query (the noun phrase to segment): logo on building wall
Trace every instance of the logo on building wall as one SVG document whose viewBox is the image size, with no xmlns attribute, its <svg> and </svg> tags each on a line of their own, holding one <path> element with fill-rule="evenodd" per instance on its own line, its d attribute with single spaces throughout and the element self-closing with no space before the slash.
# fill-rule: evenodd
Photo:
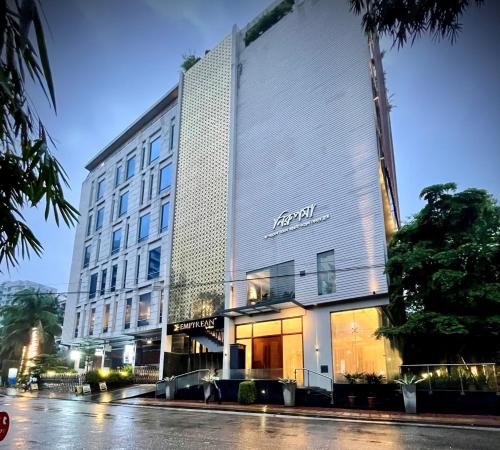
<svg viewBox="0 0 500 450">
<path fill-rule="evenodd" d="M 273 232 L 269 234 L 265 235 L 265 239 L 272 238 L 278 235 L 282 234 L 312 225 L 313 224 L 322 222 L 330 218 L 330 213 L 316 218 L 313 218 L 315 210 L 317 205 L 313 203 L 301 209 L 294 212 L 284 211 L 274 220 Z"/>
<path fill-rule="evenodd" d="M 169 334 L 186 332 L 192 330 L 198 330 L 202 329 L 207 330 L 218 329 L 223 328 L 223 324 L 224 318 L 220 316 L 215 317 L 188 321 L 171 324 L 167 324 L 167 333 Z"/>
</svg>

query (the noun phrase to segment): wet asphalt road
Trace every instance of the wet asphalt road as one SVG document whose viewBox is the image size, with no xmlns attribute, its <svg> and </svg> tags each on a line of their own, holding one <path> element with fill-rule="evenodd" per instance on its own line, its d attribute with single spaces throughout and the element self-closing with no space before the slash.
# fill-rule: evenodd
<svg viewBox="0 0 500 450">
<path fill-rule="evenodd" d="M 7 411 L 11 418 L 11 428 L 6 439 L 0 443 L 0 448 L 45 449 L 161 449 L 165 448 L 186 449 L 320 449 L 425 449 L 500 449 L 500 430 L 481 430 L 423 427 L 403 425 L 390 425 L 295 418 L 284 418 L 262 415 L 251 415 L 173 410 L 166 408 L 150 408 L 48 399 L 39 399 L 0 397 L 0 410 Z"/>
</svg>

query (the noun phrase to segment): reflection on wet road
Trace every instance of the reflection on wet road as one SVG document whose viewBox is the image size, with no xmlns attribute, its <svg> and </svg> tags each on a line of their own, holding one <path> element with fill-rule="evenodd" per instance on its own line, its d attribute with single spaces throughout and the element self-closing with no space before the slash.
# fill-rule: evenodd
<svg viewBox="0 0 500 450">
<path fill-rule="evenodd" d="M 182 411 L 165 408 L 150 408 L 48 399 L 39 399 L 0 397 L 0 409 L 8 412 L 11 417 L 11 427 L 8 437 L 0 444 L 0 448 L 45 449 L 159 449 L 166 448 L 199 449 L 316 449 L 431 449 L 442 448 L 465 449 L 494 449 L 500 441 L 500 430 L 478 430 L 423 427 L 404 425 L 389 425 L 355 422 L 278 417 L 269 415 L 252 415 L 209 412 Z"/>
</svg>

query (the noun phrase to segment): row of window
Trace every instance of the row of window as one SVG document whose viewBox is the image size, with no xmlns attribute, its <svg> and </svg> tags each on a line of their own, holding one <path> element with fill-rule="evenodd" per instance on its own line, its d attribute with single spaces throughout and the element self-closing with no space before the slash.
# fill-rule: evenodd
<svg viewBox="0 0 500 450">
<path fill-rule="evenodd" d="M 89 214 L 87 224 L 86 235 L 89 236 L 94 231 L 99 231 L 104 226 L 104 217 L 105 211 L 104 204 L 100 204 L 96 212 L 95 223 L 93 226 L 93 213 Z M 169 164 L 160 169 L 159 176 L 158 191 L 160 194 L 170 189 L 172 180 L 172 165 Z M 129 197 L 129 191 L 125 191 L 120 194 L 118 202 L 117 219 L 128 213 Z M 110 223 L 112 223 L 115 218 L 115 203 L 113 199 L 112 204 L 110 218 Z M 140 204 L 142 204 L 144 200 L 145 181 L 143 179 L 141 186 L 141 191 Z M 152 194 L 154 177 L 151 173 L 149 199 L 152 199 Z"/>
<path fill-rule="evenodd" d="M 247 283 L 247 299 L 248 303 L 253 303 L 262 301 L 289 300 L 295 298 L 295 261 L 289 261 L 287 262 L 278 264 L 247 273 L 246 277 Z M 317 281 L 318 295 L 325 295 L 335 293 L 335 269 L 334 250 L 331 250 L 317 254 Z M 304 270 L 298 275 L 303 276 L 306 274 Z"/>
<path fill-rule="evenodd" d="M 151 293 L 140 294 L 138 301 L 137 328 L 150 325 L 151 319 Z M 133 299 L 128 297 L 125 301 L 123 324 L 123 329 L 130 329 L 132 316 L 132 307 Z M 104 305 L 102 321 L 102 333 L 107 333 L 110 329 L 110 324 L 111 302 Z M 88 330 L 88 335 L 94 335 L 95 331 L 96 313 L 96 307 L 92 307 L 90 311 Z M 79 337 L 80 327 L 81 313 L 79 310 L 76 314 L 74 333 L 75 338 Z M 163 295 L 160 295 L 159 304 L 159 318 L 158 323 L 162 324 L 163 316 Z M 115 322 L 114 327 L 116 323 L 116 319 L 118 308 L 118 301 L 115 301 L 114 306 L 114 318 Z"/>
<path fill-rule="evenodd" d="M 114 188 L 116 188 L 123 182 L 128 180 L 134 176 L 136 167 L 136 154 L 130 154 L 127 158 L 125 165 L 125 172 L 121 161 L 117 165 L 115 171 Z M 150 141 L 149 146 L 148 158 L 147 159 L 149 165 L 159 159 L 161 150 L 161 137 L 159 136 Z M 98 201 L 103 198 L 105 191 L 105 179 L 102 178 L 98 180 L 96 188 L 95 200 Z M 169 141 L 169 150 L 172 151 L 174 146 L 175 124 L 175 117 L 171 119 Z M 144 168 L 146 161 L 145 149 L 143 149 L 141 169 Z M 91 193 L 91 201 L 92 199 L 92 191 Z"/>
<path fill-rule="evenodd" d="M 101 275 L 100 282 L 98 291 L 99 272 L 92 273 L 90 276 L 88 298 L 92 299 L 96 297 L 98 293 L 102 296 L 109 292 L 115 292 L 117 287 L 117 282 L 118 264 L 113 264 L 111 267 L 111 275 L 110 279 L 109 290 L 106 290 L 107 284 L 107 269 L 101 269 Z M 161 247 L 152 248 L 148 253 L 147 274 L 148 281 L 159 277 L 161 264 Z M 123 265 L 122 289 L 127 288 L 127 278 L 128 260 L 124 260 Z M 139 283 L 140 267 L 140 255 L 137 255 L 136 262 L 135 284 Z"/>
<path fill-rule="evenodd" d="M 148 212 L 139 217 L 137 242 L 141 242 L 147 239 L 150 234 L 151 213 Z M 168 228 L 170 213 L 170 202 L 166 202 L 161 206 L 160 215 L 160 225 L 159 234 L 169 229 Z M 111 240 L 111 255 L 117 254 L 120 250 L 122 246 L 122 227 L 113 230 Z M 84 250 L 83 267 L 84 268 L 88 267 L 90 263 L 91 251 L 91 244 L 85 246 Z M 124 248 L 126 248 L 129 244 L 129 231 L 130 225 L 127 223 L 125 227 Z M 96 262 L 99 260 L 100 244 L 100 238 L 97 242 Z"/>
</svg>

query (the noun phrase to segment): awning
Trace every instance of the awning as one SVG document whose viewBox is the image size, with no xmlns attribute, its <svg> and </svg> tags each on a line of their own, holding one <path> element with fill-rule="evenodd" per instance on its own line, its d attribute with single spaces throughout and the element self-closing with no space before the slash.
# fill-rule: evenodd
<svg viewBox="0 0 500 450">
<path fill-rule="evenodd" d="M 285 300 L 263 301 L 251 303 L 247 305 L 235 308 L 227 309 L 223 311 L 223 316 L 232 318 L 242 316 L 251 316 L 259 314 L 278 312 L 284 309 L 296 307 L 305 308 L 302 304 L 295 300 L 289 300 Z"/>
</svg>

